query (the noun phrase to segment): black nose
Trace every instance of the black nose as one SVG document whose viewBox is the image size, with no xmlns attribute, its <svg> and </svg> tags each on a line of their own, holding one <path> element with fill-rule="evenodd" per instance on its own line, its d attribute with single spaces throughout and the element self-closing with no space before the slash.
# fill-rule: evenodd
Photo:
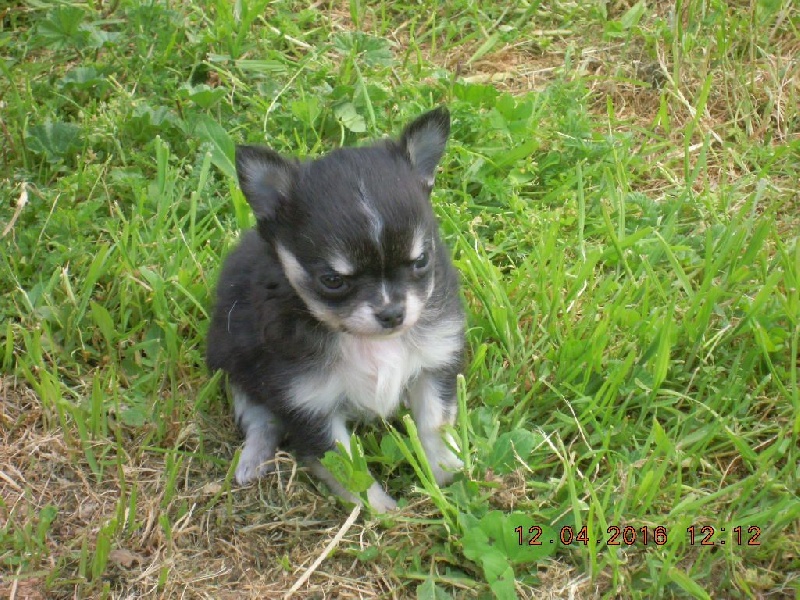
<svg viewBox="0 0 800 600">
<path fill-rule="evenodd" d="M 390 329 L 396 327 L 402 323 L 404 319 L 404 305 L 399 303 L 390 305 L 376 314 L 376 318 L 383 328 Z"/>
</svg>

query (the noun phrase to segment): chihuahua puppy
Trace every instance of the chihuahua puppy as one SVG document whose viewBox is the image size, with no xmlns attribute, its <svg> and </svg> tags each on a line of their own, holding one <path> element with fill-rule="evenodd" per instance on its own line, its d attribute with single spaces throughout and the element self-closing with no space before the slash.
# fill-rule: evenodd
<svg viewBox="0 0 800 600">
<path fill-rule="evenodd" d="M 449 114 L 444 107 L 428 112 L 408 125 L 397 140 L 380 141 L 368 147 L 338 149 L 319 159 L 305 162 L 285 158 L 265 147 L 239 146 L 236 151 L 236 167 L 240 186 L 257 219 L 257 229 L 245 233 L 224 264 L 218 284 L 216 303 L 208 336 L 207 366 L 225 371 L 231 384 L 236 422 L 246 439 L 234 477 L 243 486 L 273 469 L 276 447 L 285 444 L 342 498 L 359 503 L 320 463 L 319 458 L 339 442 L 350 449 L 349 421 L 391 417 L 403 402 L 409 407 L 437 484 L 447 484 L 462 464 L 452 451 L 453 441 L 444 437 L 443 426 L 453 423 L 456 415 L 456 377 L 463 363 L 465 317 L 459 294 L 458 276 L 440 236 L 429 197 L 450 130 Z M 397 503 L 374 481 L 366 495 L 372 507 L 381 513 L 395 508 Z"/>
</svg>

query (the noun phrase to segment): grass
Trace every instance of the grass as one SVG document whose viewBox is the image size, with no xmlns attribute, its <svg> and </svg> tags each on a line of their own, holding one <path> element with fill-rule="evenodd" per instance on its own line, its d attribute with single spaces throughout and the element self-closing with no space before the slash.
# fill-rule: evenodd
<svg viewBox="0 0 800 600">
<path fill-rule="evenodd" d="M 278 598 L 296 586 L 297 597 L 800 598 L 800 351 L 800 197 L 800 12 L 792 0 L 586 3 L 563 0 L 495 4 L 458 0 L 441 7 L 428 1 L 297 4 L 289 1 L 11 2 L 0 7 L 0 130 L 3 138 L 0 183 L 0 591 L 11 598 Z M 462 442 L 467 471 L 443 491 L 431 483 L 413 428 L 401 419 L 391 428 L 362 428 L 356 441 L 367 463 L 402 501 L 400 512 L 385 518 L 351 514 L 284 454 L 278 474 L 243 490 L 230 483 L 238 443 L 221 377 L 209 375 L 202 364 L 210 298 L 222 257 L 252 220 L 233 176 L 232 145 L 247 140 L 303 157 L 397 131 L 406 120 L 441 102 L 453 111 L 453 135 L 433 198 L 462 276 L 469 313 L 470 364 L 459 387 L 462 408 L 455 434 Z M 357 460 L 338 464 L 343 476 L 357 480 L 365 465 Z"/>
</svg>

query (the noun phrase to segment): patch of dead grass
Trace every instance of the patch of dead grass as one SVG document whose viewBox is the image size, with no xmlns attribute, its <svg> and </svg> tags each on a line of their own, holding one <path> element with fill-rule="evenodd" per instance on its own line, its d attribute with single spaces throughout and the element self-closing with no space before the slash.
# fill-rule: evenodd
<svg viewBox="0 0 800 600">
<path fill-rule="evenodd" d="M 31 389 L 9 377 L 0 378 L 0 462 L 3 466 L 0 481 L 0 525 L 12 535 L 35 535 L 43 507 L 56 506 L 58 514 L 43 538 L 43 546 L 37 556 L 18 557 L 14 547 L 0 547 L 0 595 L 17 599 L 93 597 L 107 589 L 110 598 L 190 598 L 205 599 L 280 598 L 290 591 L 340 531 L 349 513 L 334 498 L 323 496 L 288 454 L 279 454 L 277 472 L 253 487 L 229 489 L 224 482 L 228 468 L 208 459 L 206 454 L 227 460 L 239 441 L 231 423 L 217 431 L 203 422 L 182 427 L 183 433 L 172 436 L 181 452 L 141 447 L 142 439 L 127 434 L 121 447 L 107 438 L 93 442 L 94 455 L 105 458 L 103 477 L 97 482 L 77 442 L 77 431 L 65 432 L 50 425 L 56 422 Z M 453 557 L 436 551 L 446 540 L 446 531 L 427 524 L 439 516 L 432 503 L 408 492 L 408 507 L 383 524 L 362 513 L 292 597 L 304 598 L 402 598 L 412 596 L 422 576 L 400 580 L 398 573 L 415 572 L 414 556 L 433 556 L 434 565 L 422 565 L 443 572 Z M 552 573 L 573 572 L 555 560 L 540 571 L 553 584 L 536 591 L 540 597 L 558 597 L 565 581 Z M 106 566 L 95 581 L 91 579 L 92 564 L 102 533 L 115 523 Z M 510 477 L 508 494 L 500 490 L 497 500 L 503 505 L 525 481 Z M 476 597 L 482 591 L 455 580 L 451 585 L 463 597 Z M 167 483 L 170 464 L 182 456 L 172 492 Z M 571 582 L 572 594 L 588 589 L 582 578 Z M 371 547 L 376 549 L 366 559 L 360 554 Z M 24 557 L 23 568 L 14 564 Z"/>
</svg>

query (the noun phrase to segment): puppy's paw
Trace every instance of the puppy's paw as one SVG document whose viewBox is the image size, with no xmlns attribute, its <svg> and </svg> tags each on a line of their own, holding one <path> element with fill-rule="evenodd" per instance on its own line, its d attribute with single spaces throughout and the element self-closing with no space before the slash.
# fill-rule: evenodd
<svg viewBox="0 0 800 600">
<path fill-rule="evenodd" d="M 381 514 L 396 510 L 397 508 L 397 502 L 383 490 L 381 486 L 376 482 L 374 482 L 367 491 L 367 498 L 372 509 Z"/>
<path fill-rule="evenodd" d="M 244 486 L 258 479 L 275 470 L 275 466 L 273 461 L 275 454 L 274 448 L 264 444 L 254 443 L 246 443 L 241 453 L 239 461 L 235 473 L 235 478 L 238 485 Z"/>
<path fill-rule="evenodd" d="M 438 486 L 443 486 L 449 484 L 452 480 L 456 472 L 463 468 L 463 462 L 452 452 L 448 449 L 444 449 L 438 456 L 434 457 L 430 460 L 431 469 Z"/>
</svg>

